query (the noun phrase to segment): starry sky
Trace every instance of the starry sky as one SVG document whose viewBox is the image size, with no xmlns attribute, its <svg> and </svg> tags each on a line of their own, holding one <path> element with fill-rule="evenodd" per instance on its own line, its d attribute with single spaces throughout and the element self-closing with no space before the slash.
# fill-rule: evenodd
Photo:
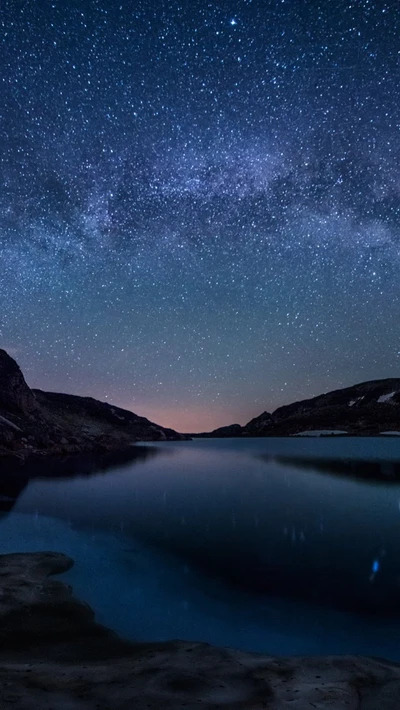
<svg viewBox="0 0 400 710">
<path fill-rule="evenodd" d="M 367 0 L 243 0 L 216 2 L 197 0 L 1 0 L 0 201 L 0 345 L 17 358 L 31 387 L 96 396 L 183 431 L 200 431 L 235 422 L 243 423 L 264 410 L 359 381 L 400 375 L 400 11 L 396 3 Z"/>
</svg>

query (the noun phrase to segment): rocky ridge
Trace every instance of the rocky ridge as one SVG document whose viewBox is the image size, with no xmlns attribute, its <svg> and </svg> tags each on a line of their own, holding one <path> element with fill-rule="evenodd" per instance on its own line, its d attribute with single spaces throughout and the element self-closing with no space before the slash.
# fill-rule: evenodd
<svg viewBox="0 0 400 710">
<path fill-rule="evenodd" d="M 242 436 L 251 437 L 304 435 L 314 433 L 321 435 L 332 435 L 337 434 L 357 436 L 374 436 L 386 433 L 400 433 L 400 377 L 369 381 L 280 407 L 272 413 L 265 412 L 254 418 L 243 427 L 236 424 L 193 436 L 210 437 Z"/>
<path fill-rule="evenodd" d="M 272 710 L 317 708 L 325 710 L 397 710 L 400 693 L 400 666 L 388 661 L 350 656 L 314 658 L 281 658 L 212 647 L 203 643 L 177 641 L 164 643 L 135 644 L 120 639 L 115 633 L 96 623 L 93 612 L 88 605 L 74 598 L 70 587 L 48 576 L 68 570 L 74 562 L 60 552 L 0 555 L 0 706 L 21 710 L 53 710 L 57 708 L 112 710 L 171 710 L 200 708 L 238 710 Z"/>
<path fill-rule="evenodd" d="M 170 440 L 187 438 L 171 429 L 162 427 L 131 412 L 91 398 L 30 389 L 17 363 L 5 351 L 0 349 L 0 461 L 12 464 L 18 462 L 23 463 L 30 459 L 73 455 L 85 453 L 106 453 L 130 448 L 135 441 Z"/>
</svg>

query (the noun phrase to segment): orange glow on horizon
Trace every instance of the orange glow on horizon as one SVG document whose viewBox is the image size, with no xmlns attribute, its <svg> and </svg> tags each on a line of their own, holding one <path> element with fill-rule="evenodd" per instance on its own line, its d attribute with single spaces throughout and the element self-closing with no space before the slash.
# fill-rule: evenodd
<svg viewBox="0 0 400 710">
<path fill-rule="evenodd" d="M 116 405 L 134 412 L 140 416 L 146 417 L 153 422 L 164 427 L 173 429 L 181 433 L 197 433 L 211 431 L 216 428 L 235 423 L 246 423 L 239 421 L 232 421 L 232 413 L 224 409 L 202 408 L 200 407 L 188 409 L 176 407 L 170 407 L 154 406 L 137 403 L 115 402 Z"/>
</svg>

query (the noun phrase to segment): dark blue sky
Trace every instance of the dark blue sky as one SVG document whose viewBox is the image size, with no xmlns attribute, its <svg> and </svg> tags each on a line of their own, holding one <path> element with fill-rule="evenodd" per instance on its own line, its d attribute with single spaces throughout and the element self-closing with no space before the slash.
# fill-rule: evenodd
<svg viewBox="0 0 400 710">
<path fill-rule="evenodd" d="M 3 0 L 1 9 L 0 208 L 0 345 L 16 356 L 32 386 L 97 396 L 182 430 L 200 430 L 236 421 L 243 423 L 265 409 L 362 380 L 399 375 L 400 268 L 400 13 L 395 2 L 352 1 L 331 3 L 302 0 L 222 2 L 114 2 L 102 0 Z"/>
</svg>

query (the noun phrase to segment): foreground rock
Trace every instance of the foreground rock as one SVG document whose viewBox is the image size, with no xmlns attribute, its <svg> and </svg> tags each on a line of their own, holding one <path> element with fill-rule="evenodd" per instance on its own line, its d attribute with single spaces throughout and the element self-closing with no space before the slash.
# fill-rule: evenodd
<svg viewBox="0 0 400 710">
<path fill-rule="evenodd" d="M 127 449 L 136 441 L 167 440 L 182 439 L 187 437 L 172 430 L 157 425 L 145 418 L 123 409 L 91 398 L 32 390 L 28 386 L 18 365 L 5 351 L 0 349 L 0 460 L 4 467 L 18 462 L 23 463 L 28 459 L 74 455 L 84 453 L 105 453 Z"/>
<path fill-rule="evenodd" d="M 383 434 L 400 434 L 400 377 L 367 382 L 334 391 L 278 408 L 272 414 L 265 411 L 242 427 L 236 424 L 231 427 L 222 427 L 212 432 L 191 436 L 212 437 L 241 436 L 252 437 L 275 436 L 328 435 L 375 436 Z"/>
<path fill-rule="evenodd" d="M 52 552 L 0 555 L 0 707 L 16 710 L 47 710 L 63 708 L 70 710 L 120 710 L 217 708 L 257 710 L 277 710 L 289 708 L 293 710 L 398 710 L 400 703 L 400 667 L 387 661 L 353 657 L 300 658 L 277 658 L 212 647 L 201 643 L 176 642 L 155 644 L 133 644 L 121 640 L 112 632 L 97 624 L 90 608 L 73 597 L 70 588 L 59 581 L 48 579 L 49 575 L 66 571 L 73 562 L 64 555 Z"/>
<path fill-rule="evenodd" d="M 94 614 L 90 607 L 74 598 L 70 587 L 58 580 L 49 579 L 50 575 L 64 572 L 70 569 L 74 561 L 62 553 L 45 552 L 41 553 L 0 555 L 0 658 L 15 655 L 22 658 L 42 659 L 59 657 L 65 660 L 78 658 L 120 655 L 129 651 L 131 645 L 122 641 L 111 631 L 95 623 Z"/>
</svg>

